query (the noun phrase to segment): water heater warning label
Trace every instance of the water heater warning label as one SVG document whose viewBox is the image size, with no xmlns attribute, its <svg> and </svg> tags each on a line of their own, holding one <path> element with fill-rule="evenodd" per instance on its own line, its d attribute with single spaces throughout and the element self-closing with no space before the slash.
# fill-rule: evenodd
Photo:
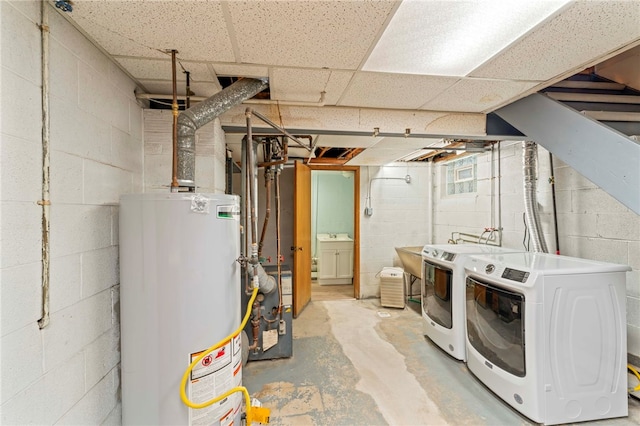
<svg viewBox="0 0 640 426">
<path fill-rule="evenodd" d="M 235 370 L 233 353 L 235 344 L 233 339 L 224 345 L 203 357 L 193 368 L 189 384 L 188 394 L 191 401 L 195 403 L 202 403 L 210 400 L 226 392 L 238 384 L 238 374 Z M 241 406 L 242 394 L 235 393 L 221 401 L 201 409 L 189 409 L 189 417 L 190 425 L 197 426 L 203 425 L 231 424 Z M 200 356 L 204 351 L 189 354 L 189 359 L 191 363 Z"/>
</svg>

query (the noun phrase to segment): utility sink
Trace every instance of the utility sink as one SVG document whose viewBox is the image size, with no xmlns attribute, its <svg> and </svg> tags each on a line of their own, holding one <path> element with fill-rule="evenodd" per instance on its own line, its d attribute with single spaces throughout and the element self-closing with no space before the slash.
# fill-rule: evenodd
<svg viewBox="0 0 640 426">
<path fill-rule="evenodd" d="M 416 277 L 420 278 L 421 274 L 422 257 L 421 255 L 423 247 L 421 246 L 412 246 L 408 247 L 394 247 L 397 253 L 403 266 L 405 271 Z"/>
<path fill-rule="evenodd" d="M 335 242 L 344 241 L 348 241 L 352 243 L 353 239 L 349 237 L 347 233 L 338 233 L 336 234 L 317 234 L 317 239 L 320 241 Z"/>
</svg>

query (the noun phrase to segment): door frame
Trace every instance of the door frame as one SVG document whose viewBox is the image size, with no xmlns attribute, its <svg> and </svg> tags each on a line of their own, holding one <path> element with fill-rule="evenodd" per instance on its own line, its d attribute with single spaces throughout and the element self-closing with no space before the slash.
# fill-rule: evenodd
<svg viewBox="0 0 640 426">
<path fill-rule="evenodd" d="M 310 163 L 308 165 L 311 171 L 317 170 L 332 171 L 350 171 L 354 172 L 354 209 L 353 213 L 354 217 L 354 229 L 353 276 L 353 297 L 360 300 L 360 216 L 360 166 L 346 166 L 324 165 Z M 311 214 L 311 203 L 308 207 L 309 214 Z"/>
</svg>

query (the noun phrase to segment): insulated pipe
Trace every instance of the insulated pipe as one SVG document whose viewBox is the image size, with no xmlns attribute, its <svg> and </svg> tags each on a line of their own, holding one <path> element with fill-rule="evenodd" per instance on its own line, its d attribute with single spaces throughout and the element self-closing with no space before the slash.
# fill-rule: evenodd
<svg viewBox="0 0 640 426">
<path fill-rule="evenodd" d="M 177 181 L 182 186 L 195 187 L 195 134 L 198 129 L 210 122 L 234 106 L 253 96 L 268 87 L 266 80 L 250 79 L 246 78 L 238 81 L 200 103 L 184 111 L 178 116 L 178 154 Z"/>
<path fill-rule="evenodd" d="M 537 171 L 537 145 L 535 142 L 523 141 L 523 164 L 524 186 L 525 221 L 532 239 L 534 252 L 542 252 L 547 253 L 548 251 L 540 222 L 537 203 L 536 182 L 538 178 Z"/>
</svg>

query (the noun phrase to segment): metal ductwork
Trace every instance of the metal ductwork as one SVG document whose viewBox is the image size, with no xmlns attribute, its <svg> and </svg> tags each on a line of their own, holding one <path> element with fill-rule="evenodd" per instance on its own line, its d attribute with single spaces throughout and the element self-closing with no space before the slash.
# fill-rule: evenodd
<svg viewBox="0 0 640 426">
<path fill-rule="evenodd" d="M 540 222 L 537 199 L 537 181 L 538 177 L 537 144 L 526 140 L 523 144 L 523 166 L 524 188 L 525 222 L 530 234 L 534 252 L 542 252 L 547 253 L 548 251 Z"/>
<path fill-rule="evenodd" d="M 177 146 L 177 178 L 179 186 L 190 187 L 195 187 L 195 155 L 196 139 L 195 134 L 198 129 L 210 122 L 231 108 L 252 97 L 269 86 L 267 80 L 246 78 L 240 80 L 198 104 L 182 112 L 178 117 L 177 130 L 178 135 Z"/>
</svg>

